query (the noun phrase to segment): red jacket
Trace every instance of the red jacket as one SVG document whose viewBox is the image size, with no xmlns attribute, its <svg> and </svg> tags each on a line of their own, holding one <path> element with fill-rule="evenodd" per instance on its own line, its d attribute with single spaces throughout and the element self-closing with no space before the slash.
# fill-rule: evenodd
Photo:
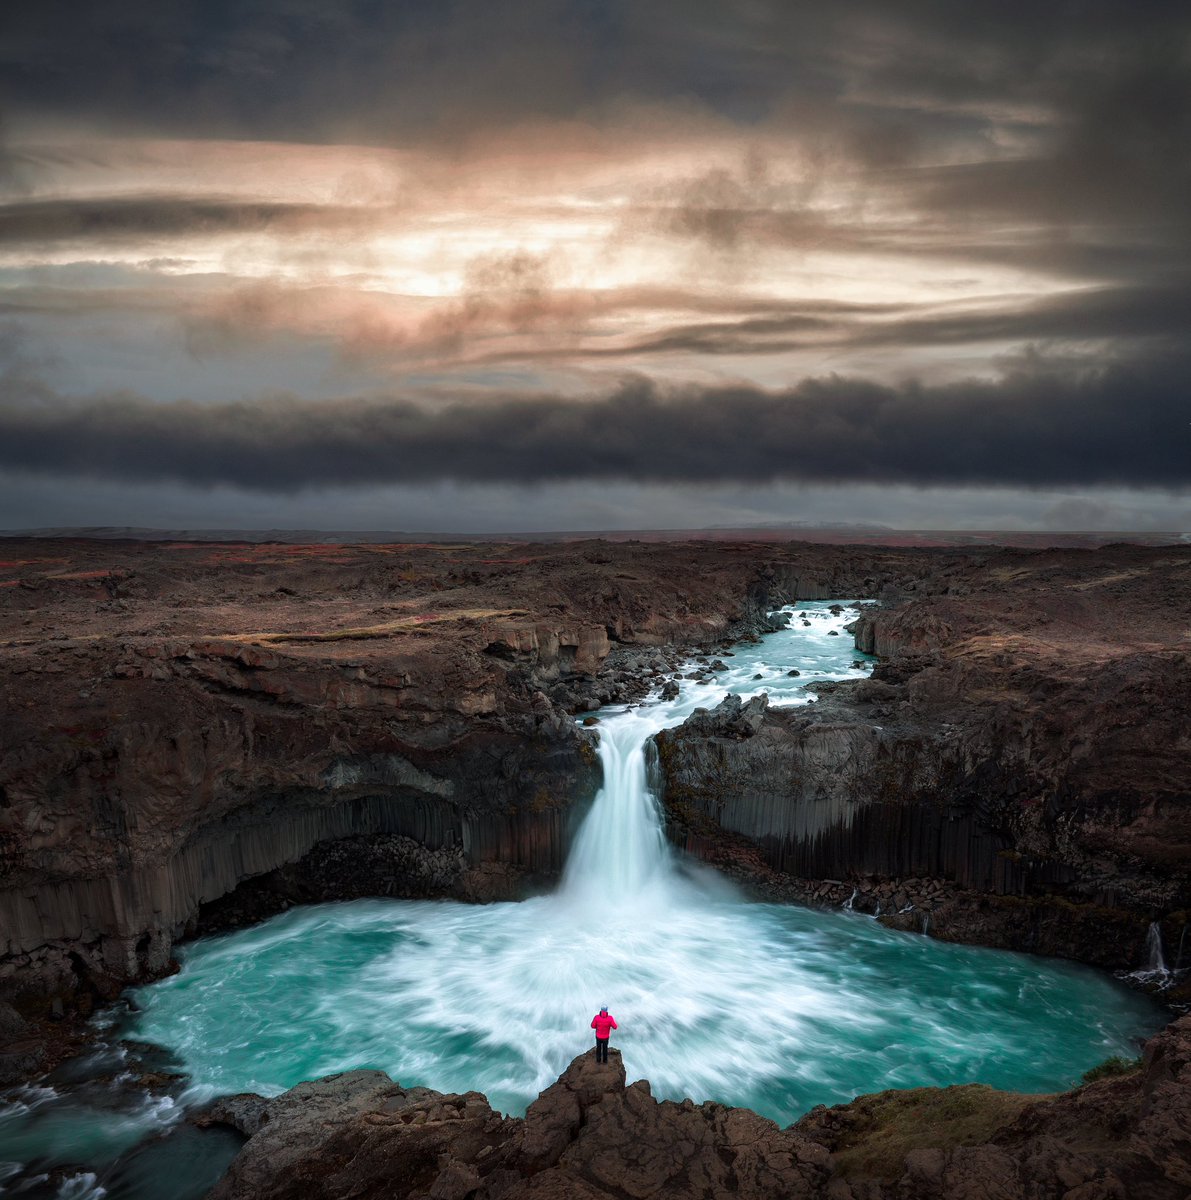
<svg viewBox="0 0 1191 1200">
<path fill-rule="evenodd" d="M 591 1028 L 595 1029 L 597 1038 L 602 1040 L 610 1037 L 610 1030 L 618 1028 L 616 1021 L 610 1014 L 604 1013 L 600 1013 L 595 1016 L 591 1023 Z"/>
</svg>

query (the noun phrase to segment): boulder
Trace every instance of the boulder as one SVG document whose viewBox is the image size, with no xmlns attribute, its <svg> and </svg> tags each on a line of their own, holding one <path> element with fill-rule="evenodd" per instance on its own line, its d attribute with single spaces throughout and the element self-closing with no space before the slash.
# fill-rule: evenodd
<svg viewBox="0 0 1191 1200">
<path fill-rule="evenodd" d="M 679 727 L 685 734 L 706 737 L 749 738 L 762 727 L 769 702 L 767 693 L 757 696 L 745 703 L 736 693 L 729 693 L 715 709 L 696 709 L 683 725 Z"/>
<path fill-rule="evenodd" d="M 817 1196 L 827 1176 L 828 1153 L 820 1144 L 751 1112 L 714 1103 L 655 1101 L 645 1080 L 628 1087 L 621 1055 L 612 1049 L 608 1064 L 596 1064 L 593 1050 L 581 1055 L 530 1107 L 524 1119 L 501 1117 L 480 1094 L 446 1095 L 419 1088 L 405 1089 L 377 1071 L 358 1071 L 304 1084 L 258 1107 L 237 1096 L 221 1115 L 250 1137 L 210 1200 L 338 1200 L 343 1197 L 429 1197 L 435 1200 L 614 1200 L 676 1200 L 690 1195 L 768 1200 Z"/>
</svg>

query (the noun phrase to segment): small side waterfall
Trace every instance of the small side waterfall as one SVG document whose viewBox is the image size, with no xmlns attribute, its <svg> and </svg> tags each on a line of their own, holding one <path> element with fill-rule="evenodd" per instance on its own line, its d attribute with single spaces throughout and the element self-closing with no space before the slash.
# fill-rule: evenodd
<svg viewBox="0 0 1191 1200">
<path fill-rule="evenodd" d="M 1150 987 L 1164 988 L 1172 982 L 1174 972 L 1166 965 L 1161 928 L 1158 921 L 1150 922 L 1147 932 L 1144 951 L 1144 963 L 1136 970 L 1129 973 L 1128 977 Z"/>
<path fill-rule="evenodd" d="M 1146 947 L 1147 961 L 1145 968 L 1146 973 L 1164 975 L 1168 973 L 1164 958 L 1161 929 L 1159 923 L 1155 921 L 1150 924 L 1147 933 Z"/>
<path fill-rule="evenodd" d="M 1162 959 L 1162 926 L 1155 920 L 1151 920 L 1150 927 L 1145 934 L 1145 954 L 1147 958 L 1144 969 L 1155 974 L 1166 974 L 1166 959 Z"/>
</svg>

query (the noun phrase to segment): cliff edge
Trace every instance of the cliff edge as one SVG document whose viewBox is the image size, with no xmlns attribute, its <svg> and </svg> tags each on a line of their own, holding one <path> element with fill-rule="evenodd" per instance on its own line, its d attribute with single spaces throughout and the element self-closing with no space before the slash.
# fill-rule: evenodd
<svg viewBox="0 0 1191 1200">
<path fill-rule="evenodd" d="M 688 1200 L 692 1197 L 774 1200 L 1031 1200 L 1050 1196 L 1076 1200 L 1183 1200 L 1191 1187 L 1191 1018 L 1184 1018 L 1148 1042 L 1137 1069 L 1051 1098 L 1003 1093 L 979 1085 L 880 1093 L 832 1109 L 818 1108 L 786 1130 L 745 1108 L 655 1100 L 646 1080 L 628 1085 L 619 1052 L 599 1066 L 590 1052 L 577 1058 L 518 1120 L 494 1112 L 479 1092 L 445 1095 L 422 1088 L 403 1088 L 378 1071 L 358 1071 L 300 1085 L 272 1101 L 245 1095 L 218 1101 L 200 1120 L 233 1125 L 249 1138 L 210 1200 L 338 1200 L 344 1196 L 432 1197 L 436 1200 L 624 1200 Z"/>
</svg>

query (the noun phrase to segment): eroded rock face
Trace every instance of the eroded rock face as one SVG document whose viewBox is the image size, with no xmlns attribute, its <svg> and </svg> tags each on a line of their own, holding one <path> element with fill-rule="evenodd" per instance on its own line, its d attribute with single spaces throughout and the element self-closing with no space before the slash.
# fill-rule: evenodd
<svg viewBox="0 0 1191 1200">
<path fill-rule="evenodd" d="M 233 1096 L 215 1104 L 201 1120 L 235 1125 L 249 1139 L 211 1200 L 337 1200 L 346 1196 L 433 1197 L 445 1200 L 511 1200 L 515 1198 L 685 1200 L 690 1197 L 798 1198 L 830 1200 L 988 1200 L 1031 1200 L 1060 1196 L 1078 1200 L 1183 1200 L 1191 1184 L 1191 1020 L 1185 1017 L 1148 1042 L 1140 1069 L 1053 1097 L 1022 1096 L 975 1085 L 881 1093 L 830 1109 L 820 1107 L 786 1130 L 748 1110 L 711 1103 L 655 1101 L 645 1080 L 627 1086 L 623 1061 L 614 1049 L 607 1065 L 596 1064 L 592 1051 L 578 1058 L 530 1107 L 524 1120 L 502 1117 L 477 1093 L 445 1095 L 419 1088 L 405 1089 L 378 1072 L 361 1071 L 300 1085 L 275 1100 Z"/>
<path fill-rule="evenodd" d="M 279 654 L 249 665 L 227 655 L 180 648 L 153 661 L 166 679 L 113 679 L 95 687 L 104 703 L 75 708 L 69 726 L 45 730 L 40 709 L 17 715 L 25 734 L 4 760 L 9 814 L 22 813 L 24 826 L 8 840 L 0 918 L 6 960 L 0 967 L 0 988 L 13 995 L 69 993 L 81 976 L 104 994 L 122 982 L 163 971 L 172 946 L 201 908 L 249 879 L 300 859 L 320 844 L 369 835 L 404 839 L 426 853 L 390 857 L 391 877 L 378 880 L 379 894 L 412 890 L 401 874 L 409 868 L 414 894 L 466 895 L 463 875 L 490 862 L 509 864 L 529 878 L 550 878 L 560 869 L 569 839 L 599 783 L 598 763 L 589 737 L 564 714 L 510 696 L 500 712 L 482 697 L 496 690 L 495 674 L 477 661 L 473 678 L 429 655 L 407 664 L 400 677 L 332 662 L 309 663 Z"/>
<path fill-rule="evenodd" d="M 995 1197 L 1006 1200 L 1053 1196 L 1081 1200 L 1182 1200 L 1191 1190 L 1191 1018 L 1185 1017 L 1148 1042 L 1138 1071 L 1099 1081 L 1060 1095 L 1036 1099 L 977 1088 L 926 1089 L 864 1097 L 845 1107 L 813 1110 L 794 1127 L 832 1150 L 833 1167 L 847 1180 L 832 1193 L 833 1200 L 883 1200 L 888 1197 L 940 1200 Z M 948 1103 L 951 1094 L 972 1093 L 969 1104 Z"/>
</svg>

